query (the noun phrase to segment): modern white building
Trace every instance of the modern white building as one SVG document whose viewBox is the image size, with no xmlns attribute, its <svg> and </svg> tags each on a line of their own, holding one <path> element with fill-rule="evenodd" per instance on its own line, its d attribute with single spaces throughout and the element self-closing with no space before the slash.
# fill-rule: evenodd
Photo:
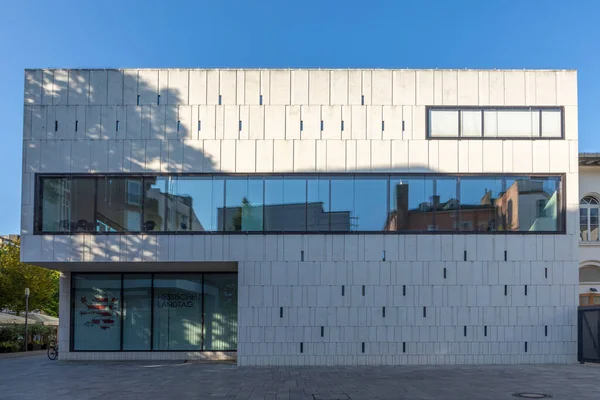
<svg viewBox="0 0 600 400">
<path fill-rule="evenodd" d="M 238 365 L 305 365 L 513 363 L 561 363 L 577 361 L 578 225 L 577 79 L 575 70 L 304 70 L 103 69 L 97 70 L 26 70 L 25 81 L 22 217 L 22 260 L 61 271 L 60 340 L 61 359 L 176 359 L 237 357 Z"/>
</svg>

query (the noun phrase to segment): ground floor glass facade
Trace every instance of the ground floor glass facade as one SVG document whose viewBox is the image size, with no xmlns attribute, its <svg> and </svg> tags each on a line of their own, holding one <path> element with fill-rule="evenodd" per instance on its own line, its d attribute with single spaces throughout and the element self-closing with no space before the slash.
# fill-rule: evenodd
<svg viewBox="0 0 600 400">
<path fill-rule="evenodd" d="M 104 274 L 72 273 L 72 299 L 71 350 L 76 351 L 231 351 L 237 348 L 237 273 L 110 273 Z"/>
</svg>

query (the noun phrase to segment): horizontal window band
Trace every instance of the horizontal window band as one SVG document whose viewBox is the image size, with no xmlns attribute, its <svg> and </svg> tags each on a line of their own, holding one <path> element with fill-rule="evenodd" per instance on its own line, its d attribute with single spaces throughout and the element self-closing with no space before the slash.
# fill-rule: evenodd
<svg viewBox="0 0 600 400">
<path fill-rule="evenodd" d="M 280 174 L 270 175 L 230 174 L 224 175 L 216 174 L 64 175 L 38 175 L 36 184 L 35 233 L 50 234 L 138 234 L 338 234 L 342 233 L 439 234 L 485 233 L 508 234 L 545 233 L 556 234 L 564 232 L 565 225 L 563 175 L 475 174 L 470 175 L 404 174 Z M 527 199 L 535 200 L 536 208 L 518 208 Z"/>
</svg>

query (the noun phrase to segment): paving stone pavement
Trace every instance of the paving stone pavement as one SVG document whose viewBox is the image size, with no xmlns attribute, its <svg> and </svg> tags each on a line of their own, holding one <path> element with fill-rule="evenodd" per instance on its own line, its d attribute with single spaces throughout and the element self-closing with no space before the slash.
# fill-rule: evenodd
<svg viewBox="0 0 600 400">
<path fill-rule="evenodd" d="M 532 392 L 548 394 L 554 399 L 600 399 L 600 365 L 531 365 L 509 366 L 331 367 L 282 367 L 264 368 L 248 367 L 240 368 L 232 364 L 153 362 L 79 362 L 51 361 L 41 356 L 0 360 L 0 400 L 89 399 L 178 399 L 310 400 L 445 399 L 479 399 L 514 399 L 512 392 Z"/>
</svg>

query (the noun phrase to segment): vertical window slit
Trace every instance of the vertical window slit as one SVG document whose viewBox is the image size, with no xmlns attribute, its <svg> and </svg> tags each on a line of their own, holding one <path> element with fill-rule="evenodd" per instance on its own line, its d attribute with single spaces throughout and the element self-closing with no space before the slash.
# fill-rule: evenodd
<svg viewBox="0 0 600 400">
<path fill-rule="evenodd" d="M 300 345 L 300 353 L 303 353 L 303 342 L 301 342 Z"/>
<path fill-rule="evenodd" d="M 157 98 L 157 105 L 160 105 L 160 101 L 161 95 L 158 95 Z"/>
<path fill-rule="evenodd" d="M 504 285 L 504 295 L 507 296 L 507 285 Z"/>
<path fill-rule="evenodd" d="M 386 261 L 386 252 L 384 249 L 382 252 L 382 261 Z"/>
<path fill-rule="evenodd" d="M 219 94 L 218 101 L 218 105 L 222 105 L 222 96 L 223 95 Z"/>
<path fill-rule="evenodd" d="M 262 93 L 259 97 L 259 105 L 263 105 L 263 98 Z"/>
<path fill-rule="evenodd" d="M 405 129 L 405 122 L 403 119 L 402 124 L 402 130 L 404 133 Z"/>
<path fill-rule="evenodd" d="M 365 296 L 365 285 L 362 285 L 362 296 Z"/>
<path fill-rule="evenodd" d="M 527 354 L 528 350 L 528 344 L 529 343 L 525 342 L 525 351 Z"/>
<path fill-rule="evenodd" d="M 548 269 L 546 266 L 545 271 L 545 277 L 547 280 L 548 276 Z"/>
<path fill-rule="evenodd" d="M 197 126 L 198 126 L 197 130 L 200 131 L 201 131 L 201 120 L 198 120 L 198 122 Z"/>
<path fill-rule="evenodd" d="M 385 318 L 386 314 L 386 310 L 384 305 L 382 308 L 382 318 Z"/>
<path fill-rule="evenodd" d="M 119 120 L 117 120 L 116 123 L 116 130 L 118 133 L 119 129 Z"/>
<path fill-rule="evenodd" d="M 427 310 L 426 307 L 423 307 L 423 318 L 426 318 L 427 314 Z"/>
<path fill-rule="evenodd" d="M 75 130 L 77 133 L 78 129 L 78 122 L 76 119 L 75 124 Z"/>
<path fill-rule="evenodd" d="M 180 129 L 181 124 L 179 119 L 177 122 L 177 133 L 178 131 L 179 133 Z"/>
<path fill-rule="evenodd" d="M 324 122 L 322 119 L 320 122 L 320 130 L 323 131 L 324 129 Z"/>
<path fill-rule="evenodd" d="M 137 97 L 137 101 L 136 103 L 139 107 L 140 103 L 140 96 L 138 93 Z"/>
<path fill-rule="evenodd" d="M 243 127 L 241 119 L 239 122 L 239 131 L 240 131 L 244 130 L 242 129 Z"/>
<path fill-rule="evenodd" d="M 467 261 L 467 252 L 468 251 L 464 250 L 464 261 Z"/>
<path fill-rule="evenodd" d="M 58 131 L 58 122 L 56 119 L 54 129 L 55 132 Z"/>
<path fill-rule="evenodd" d="M 406 296 L 406 285 L 403 285 L 403 296 Z"/>
<path fill-rule="evenodd" d="M 346 286 L 342 285 L 341 294 L 343 296 L 345 296 L 345 287 Z"/>
<path fill-rule="evenodd" d="M 525 285 L 524 292 L 525 296 L 529 295 L 528 294 L 528 289 L 527 285 Z"/>
<path fill-rule="evenodd" d="M 382 129 L 381 127 L 382 131 L 385 131 L 385 121 L 382 121 Z"/>
<path fill-rule="evenodd" d="M 300 120 L 300 131 L 303 131 L 303 122 L 304 121 Z"/>
<path fill-rule="evenodd" d="M 301 259 L 301 261 L 304 261 L 304 252 L 305 251 L 301 250 L 301 255 L 300 253 Z"/>
<path fill-rule="evenodd" d="M 403 353 L 406 353 L 406 342 L 403 342 L 402 347 L 403 351 L 402 349 Z"/>
<path fill-rule="evenodd" d="M 507 261 L 507 250 L 505 250 L 504 253 L 504 261 Z"/>
<path fill-rule="evenodd" d="M 464 333 L 463 331 L 465 338 L 467 335 L 467 326 L 464 326 Z"/>
<path fill-rule="evenodd" d="M 361 95 L 361 105 L 364 105 L 364 95 Z"/>
<path fill-rule="evenodd" d="M 324 326 L 321 326 L 321 337 L 324 337 Z"/>
<path fill-rule="evenodd" d="M 447 269 L 445 266 L 443 269 L 443 278 L 446 279 L 447 277 Z"/>
<path fill-rule="evenodd" d="M 365 342 L 362 342 L 362 353 L 365 353 Z"/>
<path fill-rule="evenodd" d="M 548 327 L 546 324 L 545 329 L 545 337 L 549 336 L 548 335 Z"/>
<path fill-rule="evenodd" d="M 487 337 L 487 326 L 484 326 L 484 336 Z"/>
<path fill-rule="evenodd" d="M 283 318 L 283 307 L 280 307 L 280 318 Z"/>
<path fill-rule="evenodd" d="M 341 124 L 341 131 L 344 131 L 344 122 L 342 119 Z"/>
</svg>

